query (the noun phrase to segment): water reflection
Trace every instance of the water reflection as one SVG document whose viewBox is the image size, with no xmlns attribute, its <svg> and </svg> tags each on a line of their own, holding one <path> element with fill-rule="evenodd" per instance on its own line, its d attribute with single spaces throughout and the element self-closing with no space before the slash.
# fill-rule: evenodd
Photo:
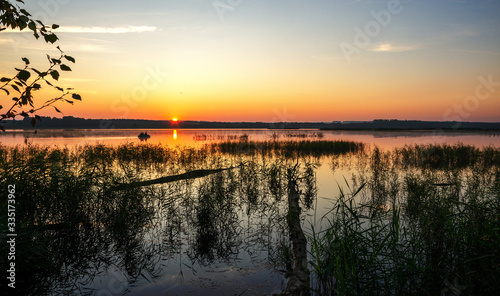
<svg viewBox="0 0 500 296">
<path fill-rule="evenodd" d="M 238 139 L 242 136 L 246 136 L 250 140 L 262 141 L 271 139 L 290 140 L 313 140 L 317 139 L 330 140 L 360 141 L 370 145 L 376 145 L 383 149 L 401 147 L 407 144 L 438 144 L 442 143 L 455 144 L 460 141 L 464 144 L 482 146 L 494 145 L 500 148 L 500 139 L 498 132 L 479 132 L 459 131 L 447 132 L 437 135 L 431 131 L 409 131 L 405 132 L 391 131 L 326 131 L 318 132 L 318 130 L 295 130 L 291 132 L 287 130 L 275 130 L 271 129 L 251 130 L 225 129 L 182 129 L 168 129 L 148 130 L 148 134 L 153 136 L 148 142 L 155 144 L 196 146 L 213 141 L 230 140 Z M 137 134 L 141 131 L 136 129 L 113 129 L 59 130 L 43 129 L 38 131 L 28 130 L 24 131 L 20 130 L 8 131 L 0 136 L 0 141 L 5 145 L 11 145 L 24 144 L 25 138 L 31 144 L 71 146 L 86 144 L 103 144 L 118 145 L 131 142 L 138 142 Z M 173 130 L 177 130 L 178 138 L 174 139 Z"/>
<path fill-rule="evenodd" d="M 1 185 L 16 184 L 19 201 L 16 210 L 18 221 L 17 270 L 18 292 L 26 295 L 61 294 L 112 294 L 133 293 L 155 285 L 182 295 L 194 290 L 205 293 L 199 283 L 209 278 L 214 291 L 232 285 L 225 278 L 252 278 L 239 293 L 273 292 L 307 290 L 309 272 L 307 246 L 311 228 L 322 228 L 320 216 L 310 224 L 303 221 L 322 209 L 331 210 L 331 203 L 319 201 L 318 195 L 334 198 L 338 195 L 323 189 L 336 186 L 351 176 L 348 182 L 354 190 L 366 184 L 361 194 L 362 202 L 382 211 L 402 197 L 406 198 L 407 216 L 419 218 L 412 210 L 424 207 L 430 212 L 433 204 L 422 197 L 442 194 L 457 199 L 464 196 L 480 196 L 489 190 L 498 192 L 500 155 L 495 148 L 480 150 L 469 147 L 407 147 L 388 152 L 348 143 L 304 142 L 298 145 L 291 143 L 256 143 L 246 140 L 242 142 L 224 143 L 199 149 L 189 148 L 171 148 L 159 145 L 86 146 L 73 149 L 30 146 L 0 149 Z M 116 189 L 118 184 L 128 184 L 196 170 L 214 170 L 222 168 L 232 168 L 197 179 L 184 179 L 169 183 Z M 329 184 L 318 184 L 318 169 L 330 165 L 329 176 L 322 176 Z M 434 249 L 436 255 L 422 261 L 437 260 L 445 255 L 443 249 Z M 436 238 L 439 229 L 431 228 L 427 234 L 430 241 Z M 267 278 L 266 286 L 256 287 Z"/>
</svg>

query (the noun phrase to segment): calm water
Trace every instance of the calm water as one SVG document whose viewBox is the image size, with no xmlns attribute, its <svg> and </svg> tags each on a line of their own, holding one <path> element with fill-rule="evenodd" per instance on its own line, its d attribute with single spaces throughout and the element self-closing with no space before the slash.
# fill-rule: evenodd
<svg viewBox="0 0 500 296">
<path fill-rule="evenodd" d="M 222 162 L 227 167 L 238 159 L 254 163 L 236 172 L 213 175 L 192 181 L 184 181 L 171 184 L 148 186 L 151 196 L 161 197 L 145 201 L 142 209 L 124 207 L 123 215 L 136 211 L 146 213 L 145 220 L 117 220 L 115 227 L 94 227 L 82 240 L 94 240 L 94 250 L 78 243 L 75 251 L 87 262 L 61 267 L 71 270 L 73 277 L 66 283 L 53 279 L 53 294 L 69 292 L 67 285 L 73 285 L 74 294 L 84 293 L 99 295 L 268 295 L 283 291 L 286 281 L 280 256 L 288 239 L 285 216 L 287 212 L 286 193 L 281 183 L 281 192 L 276 193 L 269 190 L 271 173 L 267 175 L 261 172 L 269 170 L 278 158 L 247 156 L 215 156 L 203 162 L 209 163 Z M 500 147 L 499 134 L 454 132 L 436 136 L 431 132 L 342 132 L 307 130 L 154 130 L 148 132 L 151 136 L 147 143 L 175 146 L 199 147 L 215 141 L 236 140 L 245 135 L 256 141 L 277 138 L 285 140 L 347 140 L 364 142 L 372 148 L 376 146 L 386 151 L 409 144 L 461 144 Z M 341 190 L 349 192 L 365 182 L 381 182 L 373 176 L 377 175 L 362 156 L 347 156 L 300 159 L 302 174 L 313 181 L 301 185 L 301 193 L 311 192 L 311 200 L 303 204 L 302 225 L 307 235 L 313 227 L 319 230 L 324 226 L 322 218 L 331 209 L 331 201 L 339 196 Z M 12 146 L 26 143 L 74 147 L 87 144 L 101 144 L 118 145 L 126 143 L 140 143 L 137 130 L 85 130 L 81 131 L 53 130 L 41 130 L 37 133 L 20 131 L 8 132 L 0 137 L 2 145 Z M 164 175 L 172 168 L 153 171 L 139 167 L 135 173 L 145 180 Z M 395 179 L 405 172 L 383 171 L 384 180 Z M 175 168 L 180 172 L 203 168 L 206 164 L 199 163 L 190 168 Z M 64 237 L 59 245 L 53 249 L 64 248 Z M 367 191 L 365 197 L 374 194 Z"/>
<path fill-rule="evenodd" d="M 248 135 L 250 140 L 271 140 L 274 133 L 282 139 L 305 139 L 297 136 L 306 135 L 306 139 L 318 139 L 317 134 L 321 132 L 323 140 L 340 140 L 359 141 L 382 148 L 400 147 L 409 144 L 438 144 L 442 143 L 453 144 L 460 142 L 467 145 L 484 146 L 492 145 L 500 147 L 500 132 L 464 132 L 460 131 L 446 132 L 424 131 L 330 131 L 306 130 L 244 130 L 224 129 L 216 130 L 212 129 L 198 130 L 189 129 L 181 130 L 164 129 L 147 131 L 151 136 L 147 143 L 160 143 L 167 145 L 195 146 L 214 141 L 231 139 L 231 137 L 238 137 L 244 134 Z M 28 143 L 47 145 L 66 145 L 71 146 L 97 143 L 114 145 L 140 141 L 136 136 L 142 131 L 138 130 L 122 129 L 124 130 L 40 130 L 36 133 L 32 131 L 10 131 L 0 136 L 0 142 L 4 145 L 14 145 Z"/>
</svg>

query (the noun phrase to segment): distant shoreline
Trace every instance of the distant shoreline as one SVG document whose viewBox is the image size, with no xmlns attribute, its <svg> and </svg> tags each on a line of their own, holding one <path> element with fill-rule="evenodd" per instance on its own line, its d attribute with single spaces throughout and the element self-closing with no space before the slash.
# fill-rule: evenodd
<svg viewBox="0 0 500 296">
<path fill-rule="evenodd" d="M 25 118 L 22 120 L 13 120 L 5 121 L 1 123 L 6 130 L 27 130 L 50 129 L 73 129 L 77 130 L 86 129 L 135 129 L 139 130 L 170 129 L 268 129 L 285 130 L 316 129 L 324 131 L 437 131 L 468 131 L 472 132 L 489 131 L 500 131 L 500 122 L 460 122 L 438 121 L 400 120 L 393 120 L 377 119 L 372 121 L 340 122 L 336 121 L 330 122 L 276 122 L 272 123 L 258 122 L 219 122 L 197 121 L 179 121 L 175 122 L 168 120 L 113 119 L 87 119 L 68 116 L 61 118 L 42 117 L 41 121 L 37 121 L 35 127 L 31 126 L 31 118 Z"/>
</svg>

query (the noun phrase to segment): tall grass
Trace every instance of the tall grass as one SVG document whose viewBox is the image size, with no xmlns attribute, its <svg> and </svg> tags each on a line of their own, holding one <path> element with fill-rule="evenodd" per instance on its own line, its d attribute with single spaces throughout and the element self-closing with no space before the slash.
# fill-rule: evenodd
<svg viewBox="0 0 500 296">
<path fill-rule="evenodd" d="M 462 145 L 420 146 L 416 145 L 385 152 L 372 150 L 367 163 L 370 175 L 360 187 L 347 193 L 342 191 L 331 210 L 324 218 L 328 225 L 320 231 L 312 230 L 310 237 L 311 248 L 310 252 L 315 292 L 319 295 L 494 295 L 500 288 L 500 232 L 499 149 L 491 147 L 481 149 Z M 382 195 L 386 200 L 380 201 Z"/>
<path fill-rule="evenodd" d="M 138 180 L 148 179 L 171 172 L 182 172 L 192 167 L 209 167 L 219 165 L 207 157 L 205 152 L 188 149 L 173 149 L 160 145 L 126 145 L 115 147 L 101 145 L 77 147 L 73 149 L 56 147 L 26 145 L 13 147 L 0 146 L 0 188 L 7 188 L 7 184 L 16 184 L 16 255 L 18 292 L 25 295 L 43 295 L 50 292 L 69 294 L 83 286 L 88 285 L 108 267 L 114 264 L 124 265 L 130 283 L 143 276 L 142 271 L 147 270 L 154 275 L 158 251 L 151 241 L 144 238 L 158 213 L 159 205 L 171 196 L 165 193 L 168 188 L 162 187 L 136 188 L 117 191 L 107 190 L 118 184 L 128 183 Z M 7 214 L 7 195 L 1 194 L 0 211 Z M 6 220 L 2 213 L 1 227 L 2 236 L 7 233 Z M 5 255 L 7 244 L 3 244 L 0 249 Z M 4 265 L 6 261 L 1 259 L 2 268 L 9 269 Z"/>
<path fill-rule="evenodd" d="M 500 149 L 492 147 L 479 148 L 462 145 L 413 145 L 389 151 L 369 150 L 361 143 L 341 141 L 285 141 L 275 140 L 255 142 L 244 138 L 209 144 L 201 148 L 173 148 L 161 145 L 126 144 L 118 146 L 90 145 L 73 148 L 34 146 L 0 147 L 0 188 L 16 183 L 16 210 L 19 243 L 16 248 L 20 255 L 18 278 L 24 282 L 26 294 L 45 294 L 54 289 L 62 294 L 79 293 L 78 287 L 89 285 L 114 264 L 121 265 L 132 283 L 142 277 L 145 270 L 152 275 L 158 275 L 158 254 L 172 256 L 184 250 L 190 259 L 204 266 L 220 260 L 238 260 L 238 252 L 247 243 L 266 250 L 270 261 L 279 269 L 289 269 L 293 258 L 286 232 L 287 169 L 297 166 L 297 191 L 302 211 L 312 208 L 317 197 L 316 170 L 327 156 L 333 170 L 341 167 L 354 169 L 358 183 L 352 190 L 342 192 L 325 218 L 322 230 L 312 229 L 308 237 L 310 248 L 309 258 L 313 292 L 319 295 L 448 295 L 493 294 L 500 289 L 500 229 Z M 203 178 L 198 182 L 188 180 L 165 186 L 139 187 L 113 191 L 116 185 L 151 179 L 198 169 L 228 168 L 234 169 Z M 0 211 L 6 214 L 6 195 L 1 195 Z M 6 245 L 0 247 L 4 254 Z M 181 245 L 187 241 L 187 249 Z M 2 234 L 6 233 L 3 223 Z"/>
<path fill-rule="evenodd" d="M 212 143 L 206 147 L 213 151 L 230 154 L 253 154 L 281 156 L 288 158 L 295 158 L 303 156 L 323 156 L 359 152 L 365 149 L 365 144 L 360 142 L 344 141 L 341 140 L 337 141 L 317 140 L 313 141 L 309 140 L 293 141 L 272 140 L 264 141 L 228 141 Z"/>
</svg>

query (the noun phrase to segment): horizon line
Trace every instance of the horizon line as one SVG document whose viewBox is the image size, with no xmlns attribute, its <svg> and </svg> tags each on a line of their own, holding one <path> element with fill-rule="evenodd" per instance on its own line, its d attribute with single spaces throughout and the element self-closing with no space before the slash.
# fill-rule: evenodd
<svg viewBox="0 0 500 296">
<path fill-rule="evenodd" d="M 179 123 L 184 122 L 191 122 L 234 123 L 270 123 L 268 124 L 277 123 L 367 123 L 377 121 L 407 121 L 430 122 L 439 122 L 443 123 L 447 122 L 476 123 L 500 123 L 500 121 L 476 121 L 436 120 L 408 119 L 382 118 L 377 118 L 370 120 L 342 120 L 320 121 L 232 121 L 204 120 L 182 119 L 178 119 L 175 121 L 172 119 L 155 119 L 133 118 L 90 118 L 78 117 L 70 115 L 61 117 L 49 116 L 39 116 L 42 118 L 58 119 L 71 118 L 89 120 L 102 120 L 106 121 L 119 120 L 128 120 L 147 121 L 170 122 L 175 122 Z M 7 119 L 12 120 L 20 121 L 25 120 L 25 118 L 19 119 Z"/>
</svg>

